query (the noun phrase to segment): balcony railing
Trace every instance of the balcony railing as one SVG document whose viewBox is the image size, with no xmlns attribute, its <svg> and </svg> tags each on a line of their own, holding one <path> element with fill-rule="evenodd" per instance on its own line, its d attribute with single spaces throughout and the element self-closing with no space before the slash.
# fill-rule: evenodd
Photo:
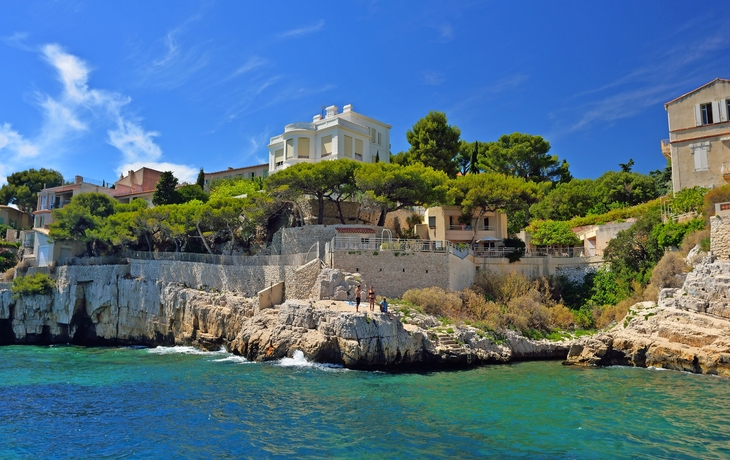
<svg viewBox="0 0 730 460">
<path fill-rule="evenodd" d="M 363 159 L 363 155 L 361 154 L 356 153 L 355 155 L 354 153 L 354 159 L 360 161 L 364 160 Z"/>
<path fill-rule="evenodd" d="M 470 232 L 473 228 L 472 225 L 466 224 L 457 224 L 453 225 L 449 225 L 449 230 L 470 230 Z M 478 225 L 477 228 L 478 231 L 494 231 L 495 227 L 494 226 L 490 226 Z"/>
<path fill-rule="evenodd" d="M 302 122 L 298 122 L 296 123 L 292 123 L 285 126 L 285 132 L 288 132 L 298 130 L 305 130 L 312 131 L 316 130 L 316 127 L 314 123 Z"/>
</svg>

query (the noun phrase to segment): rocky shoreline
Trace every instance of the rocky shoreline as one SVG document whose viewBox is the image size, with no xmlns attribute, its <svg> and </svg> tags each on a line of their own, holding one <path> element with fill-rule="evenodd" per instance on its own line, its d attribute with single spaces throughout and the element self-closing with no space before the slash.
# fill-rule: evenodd
<svg viewBox="0 0 730 460">
<path fill-rule="evenodd" d="M 0 291 L 0 344 L 74 344 L 88 346 L 142 345 L 147 346 L 192 345 L 205 350 L 224 349 L 253 361 L 274 360 L 293 355 L 295 350 L 301 350 L 307 359 L 317 362 L 340 364 L 351 369 L 385 370 L 432 369 L 476 366 L 481 364 L 540 359 L 565 359 L 571 342 L 533 341 L 508 330 L 499 336 L 486 334 L 469 326 L 443 326 L 433 317 L 415 314 L 407 316 L 396 312 L 392 320 L 380 313 L 341 311 L 326 303 L 304 300 L 289 300 L 273 308 L 260 308 L 256 299 L 234 294 L 193 289 L 180 284 L 130 277 L 126 266 L 95 266 L 91 267 L 58 267 L 57 286 L 53 294 L 13 299 L 10 291 Z"/>
<path fill-rule="evenodd" d="M 688 274 L 681 289 L 662 289 L 658 302 L 642 302 L 631 307 L 625 319 L 607 332 L 580 339 L 571 346 L 565 364 L 583 366 L 602 366 L 621 365 L 662 368 L 695 373 L 730 376 L 730 261 L 716 261 L 709 255 Z"/>
<path fill-rule="evenodd" d="M 466 325 L 443 325 L 437 318 L 412 312 L 395 312 L 392 319 L 379 312 L 354 312 L 346 301 L 289 300 L 272 308 L 261 308 L 257 299 L 238 294 L 191 288 L 181 284 L 129 276 L 129 268 L 122 265 L 58 268 L 56 289 L 53 294 L 13 299 L 9 290 L 0 291 L 0 344 L 74 344 L 86 346 L 109 346 L 132 345 L 155 346 L 190 345 L 214 352 L 222 348 L 253 361 L 277 360 L 301 350 L 307 359 L 315 362 L 339 364 L 351 369 L 390 370 L 465 368 L 485 364 L 544 359 L 563 360 L 566 365 L 589 366 L 623 365 L 672 369 L 682 371 L 730 376 L 730 261 L 717 261 L 707 258 L 689 273 L 682 289 L 663 289 L 658 303 L 644 302 L 632 306 L 624 320 L 608 331 L 580 339 L 555 342 L 528 339 L 513 331 L 488 333 Z M 338 294 L 338 283 L 329 272 L 321 284 Z"/>
</svg>

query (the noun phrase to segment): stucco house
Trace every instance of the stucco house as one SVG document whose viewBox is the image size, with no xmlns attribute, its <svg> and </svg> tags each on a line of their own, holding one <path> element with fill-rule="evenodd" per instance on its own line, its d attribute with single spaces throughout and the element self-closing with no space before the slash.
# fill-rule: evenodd
<svg viewBox="0 0 730 460">
<path fill-rule="evenodd" d="M 27 214 L 11 206 L 4 205 L 0 205 L 0 225 L 6 225 L 11 227 L 14 229 L 30 228 L 32 224 L 32 218 Z"/>
<path fill-rule="evenodd" d="M 269 174 L 301 162 L 314 162 L 344 158 L 371 163 L 377 162 L 389 162 L 390 143 L 389 138 L 391 126 L 379 121 L 353 111 L 352 104 L 344 105 L 343 111 L 339 114 L 336 106 L 330 106 L 325 109 L 325 115 L 316 114 L 311 122 L 293 123 L 285 126 L 284 133 L 270 139 L 269 148 Z"/>
<path fill-rule="evenodd" d="M 152 206 L 152 197 L 154 193 L 162 172 L 147 167 L 143 167 L 136 171 L 129 170 L 126 176 L 122 175 L 119 180 L 116 181 L 114 185 L 113 197 L 119 202 L 125 204 L 129 203 L 135 199 L 142 199 L 148 202 L 148 205 Z"/>
<path fill-rule="evenodd" d="M 427 208 L 424 214 L 424 223 L 416 226 L 416 232 L 422 239 L 436 241 L 449 241 L 453 243 L 473 243 L 472 248 L 478 253 L 492 249 L 496 246 L 502 246 L 502 242 L 507 236 L 507 214 L 495 212 L 486 212 L 480 218 L 478 210 L 474 212 L 472 221 L 468 224 L 458 222 L 461 211 L 461 206 L 439 206 Z"/>
<path fill-rule="evenodd" d="M 210 186 L 213 181 L 220 179 L 225 179 L 240 178 L 253 179 L 257 177 L 265 178 L 268 177 L 269 169 L 269 163 L 264 164 L 235 168 L 229 167 L 225 170 L 208 173 L 204 173 L 204 190 L 209 193 L 210 189 Z"/>
<path fill-rule="evenodd" d="M 598 225 L 588 225 L 571 229 L 583 243 L 583 255 L 587 257 L 598 256 L 603 256 L 604 251 L 610 241 L 621 231 L 630 228 L 637 219 L 631 218 L 623 222 L 610 223 Z"/>
<path fill-rule="evenodd" d="M 100 181 L 85 179 L 81 176 L 75 176 L 74 183 L 43 189 L 38 194 L 37 210 L 34 213 L 34 228 L 48 228 L 52 220 L 52 210 L 64 207 L 71 201 L 72 197 L 80 193 L 93 192 L 103 193 L 113 197 L 116 191 L 112 186 L 111 182 Z"/>
<path fill-rule="evenodd" d="M 673 189 L 675 193 L 683 189 L 698 186 L 710 188 L 727 184 L 730 180 L 730 80 L 718 78 L 706 84 L 674 99 L 664 105 L 668 115 L 669 139 L 662 141 L 662 154 L 671 160 Z"/>
</svg>

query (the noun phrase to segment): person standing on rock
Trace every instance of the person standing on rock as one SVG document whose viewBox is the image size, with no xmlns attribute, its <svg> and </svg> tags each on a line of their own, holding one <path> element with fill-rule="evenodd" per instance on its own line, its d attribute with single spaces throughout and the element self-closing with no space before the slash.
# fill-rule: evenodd
<svg viewBox="0 0 730 460">
<path fill-rule="evenodd" d="M 362 285 L 358 284 L 355 291 L 356 312 L 356 313 L 359 312 L 359 305 L 361 301 L 361 286 Z"/>
<path fill-rule="evenodd" d="M 372 287 L 371 285 L 368 292 L 368 296 L 370 311 L 374 313 L 374 306 L 376 297 L 374 289 L 373 285 Z"/>
</svg>

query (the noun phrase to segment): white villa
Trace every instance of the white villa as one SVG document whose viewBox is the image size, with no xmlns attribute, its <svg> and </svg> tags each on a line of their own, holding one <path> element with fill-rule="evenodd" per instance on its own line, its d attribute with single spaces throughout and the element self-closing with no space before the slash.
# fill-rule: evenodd
<svg viewBox="0 0 730 460">
<path fill-rule="evenodd" d="M 269 174 L 300 162 L 314 162 L 344 158 L 373 163 L 377 161 L 389 163 L 390 144 L 389 139 L 391 126 L 353 111 L 352 104 L 344 105 L 342 113 L 338 113 L 338 109 L 335 105 L 327 107 L 325 116 L 315 115 L 312 122 L 293 123 L 285 126 L 284 133 L 270 139 L 269 147 Z"/>
</svg>

